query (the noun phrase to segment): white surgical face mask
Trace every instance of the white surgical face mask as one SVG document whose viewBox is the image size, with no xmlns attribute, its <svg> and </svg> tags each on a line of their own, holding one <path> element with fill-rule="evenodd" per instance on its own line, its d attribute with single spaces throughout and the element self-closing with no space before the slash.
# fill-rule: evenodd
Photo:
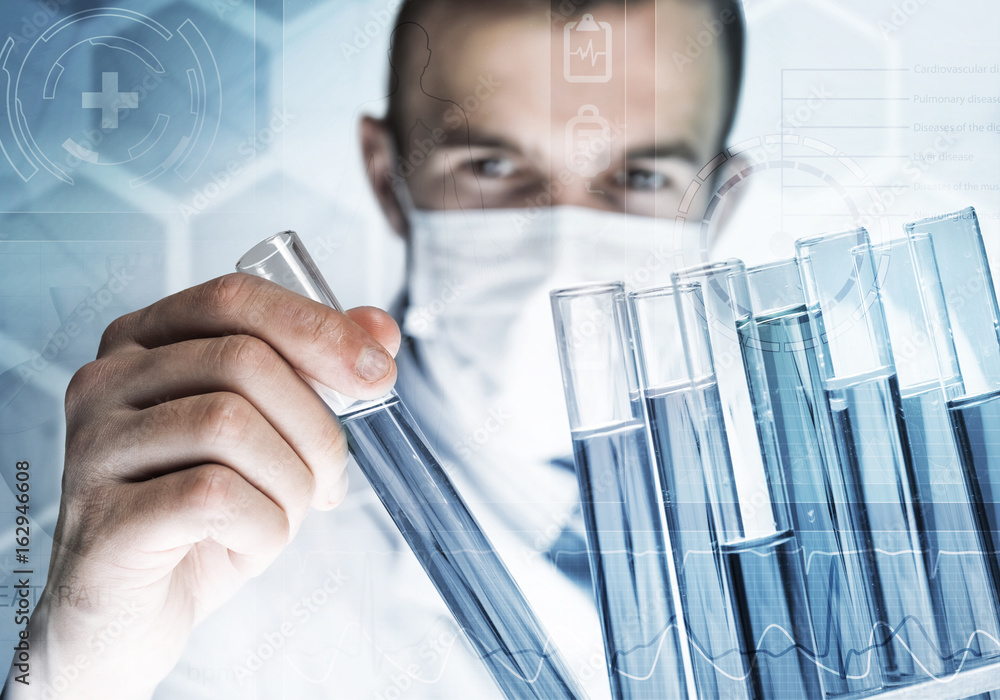
<svg viewBox="0 0 1000 700">
<path fill-rule="evenodd" d="M 403 333 L 413 341 L 412 355 L 429 393 L 410 404 L 442 456 L 467 468 L 472 478 L 483 481 L 506 507 L 559 500 L 539 466 L 573 454 L 548 294 L 552 289 L 590 282 L 624 280 L 630 289 L 668 284 L 671 271 L 694 260 L 680 258 L 685 242 L 690 252 L 692 230 L 667 220 L 562 206 L 545 209 L 410 211 L 409 299 L 403 322 Z"/>
</svg>

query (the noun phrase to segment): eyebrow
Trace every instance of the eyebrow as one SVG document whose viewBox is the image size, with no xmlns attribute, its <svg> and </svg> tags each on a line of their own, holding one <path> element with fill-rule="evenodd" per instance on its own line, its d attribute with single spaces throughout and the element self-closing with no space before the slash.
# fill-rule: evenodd
<svg viewBox="0 0 1000 700">
<path fill-rule="evenodd" d="M 699 159 L 693 147 L 688 142 L 670 142 L 645 146 L 629 150 L 625 155 L 625 160 L 650 159 L 669 159 L 678 158 L 693 163 L 697 163 Z"/>
<path fill-rule="evenodd" d="M 451 132 L 447 138 L 441 143 L 442 147 L 451 148 L 476 147 L 501 149 L 521 153 L 521 147 L 504 137 L 490 132 L 470 130 L 467 136 L 462 135 L 460 131 Z"/>
<path fill-rule="evenodd" d="M 683 141 L 654 144 L 631 149 L 625 153 L 625 161 L 645 159 L 680 159 L 696 165 L 700 160 L 691 144 Z M 478 147 L 502 149 L 518 153 L 522 152 L 521 147 L 503 136 L 489 132 L 470 130 L 467 139 L 457 140 L 447 139 L 442 143 L 442 147 L 450 148 L 461 147 Z"/>
</svg>

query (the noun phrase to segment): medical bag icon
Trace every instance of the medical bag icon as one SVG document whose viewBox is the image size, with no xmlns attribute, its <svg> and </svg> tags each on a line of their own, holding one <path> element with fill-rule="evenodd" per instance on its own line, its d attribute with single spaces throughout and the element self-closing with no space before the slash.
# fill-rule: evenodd
<svg viewBox="0 0 1000 700">
<path fill-rule="evenodd" d="M 612 29 L 609 22 L 597 22 L 592 14 L 583 14 L 581 22 L 570 22 L 566 24 L 563 35 L 564 43 L 564 76 L 567 81 L 576 83 L 607 82 L 612 78 Z"/>
<path fill-rule="evenodd" d="M 579 175 L 593 175 L 610 167 L 610 149 L 611 131 L 608 121 L 600 116 L 597 106 L 590 104 L 579 107 L 578 115 L 567 122 L 566 132 L 567 142 L 567 166 L 573 172 Z"/>
</svg>

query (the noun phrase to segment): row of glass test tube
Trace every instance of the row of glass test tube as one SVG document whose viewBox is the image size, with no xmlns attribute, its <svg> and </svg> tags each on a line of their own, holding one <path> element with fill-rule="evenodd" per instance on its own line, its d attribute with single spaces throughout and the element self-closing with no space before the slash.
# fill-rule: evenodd
<svg viewBox="0 0 1000 700">
<path fill-rule="evenodd" d="M 1000 660 L 1000 321 L 994 288 L 975 212 L 971 209 L 906 225 L 904 238 L 873 247 L 864 229 L 797 241 L 795 259 L 748 269 L 737 259 L 679 271 L 669 287 L 626 293 L 620 282 L 553 291 L 552 303 L 586 524 L 595 594 L 601 614 L 609 674 L 615 698 L 726 698 L 754 700 L 863 697 L 916 682 L 946 683 L 962 670 Z"/>
</svg>

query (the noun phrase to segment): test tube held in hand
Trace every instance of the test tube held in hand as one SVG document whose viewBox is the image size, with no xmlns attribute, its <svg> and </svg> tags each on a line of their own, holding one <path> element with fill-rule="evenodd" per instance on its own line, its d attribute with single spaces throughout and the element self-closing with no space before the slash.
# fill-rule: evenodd
<svg viewBox="0 0 1000 700">
<path fill-rule="evenodd" d="M 348 436 L 351 453 L 485 665 L 504 694 L 510 699 L 585 699 L 571 673 L 493 547 L 428 446 L 427 442 L 395 390 L 374 401 L 357 401 L 310 381 L 341 423 Z M 265 278 L 338 311 L 343 311 L 296 234 L 290 230 L 269 237 L 247 252 L 238 262 L 236 270 Z"/>
</svg>

